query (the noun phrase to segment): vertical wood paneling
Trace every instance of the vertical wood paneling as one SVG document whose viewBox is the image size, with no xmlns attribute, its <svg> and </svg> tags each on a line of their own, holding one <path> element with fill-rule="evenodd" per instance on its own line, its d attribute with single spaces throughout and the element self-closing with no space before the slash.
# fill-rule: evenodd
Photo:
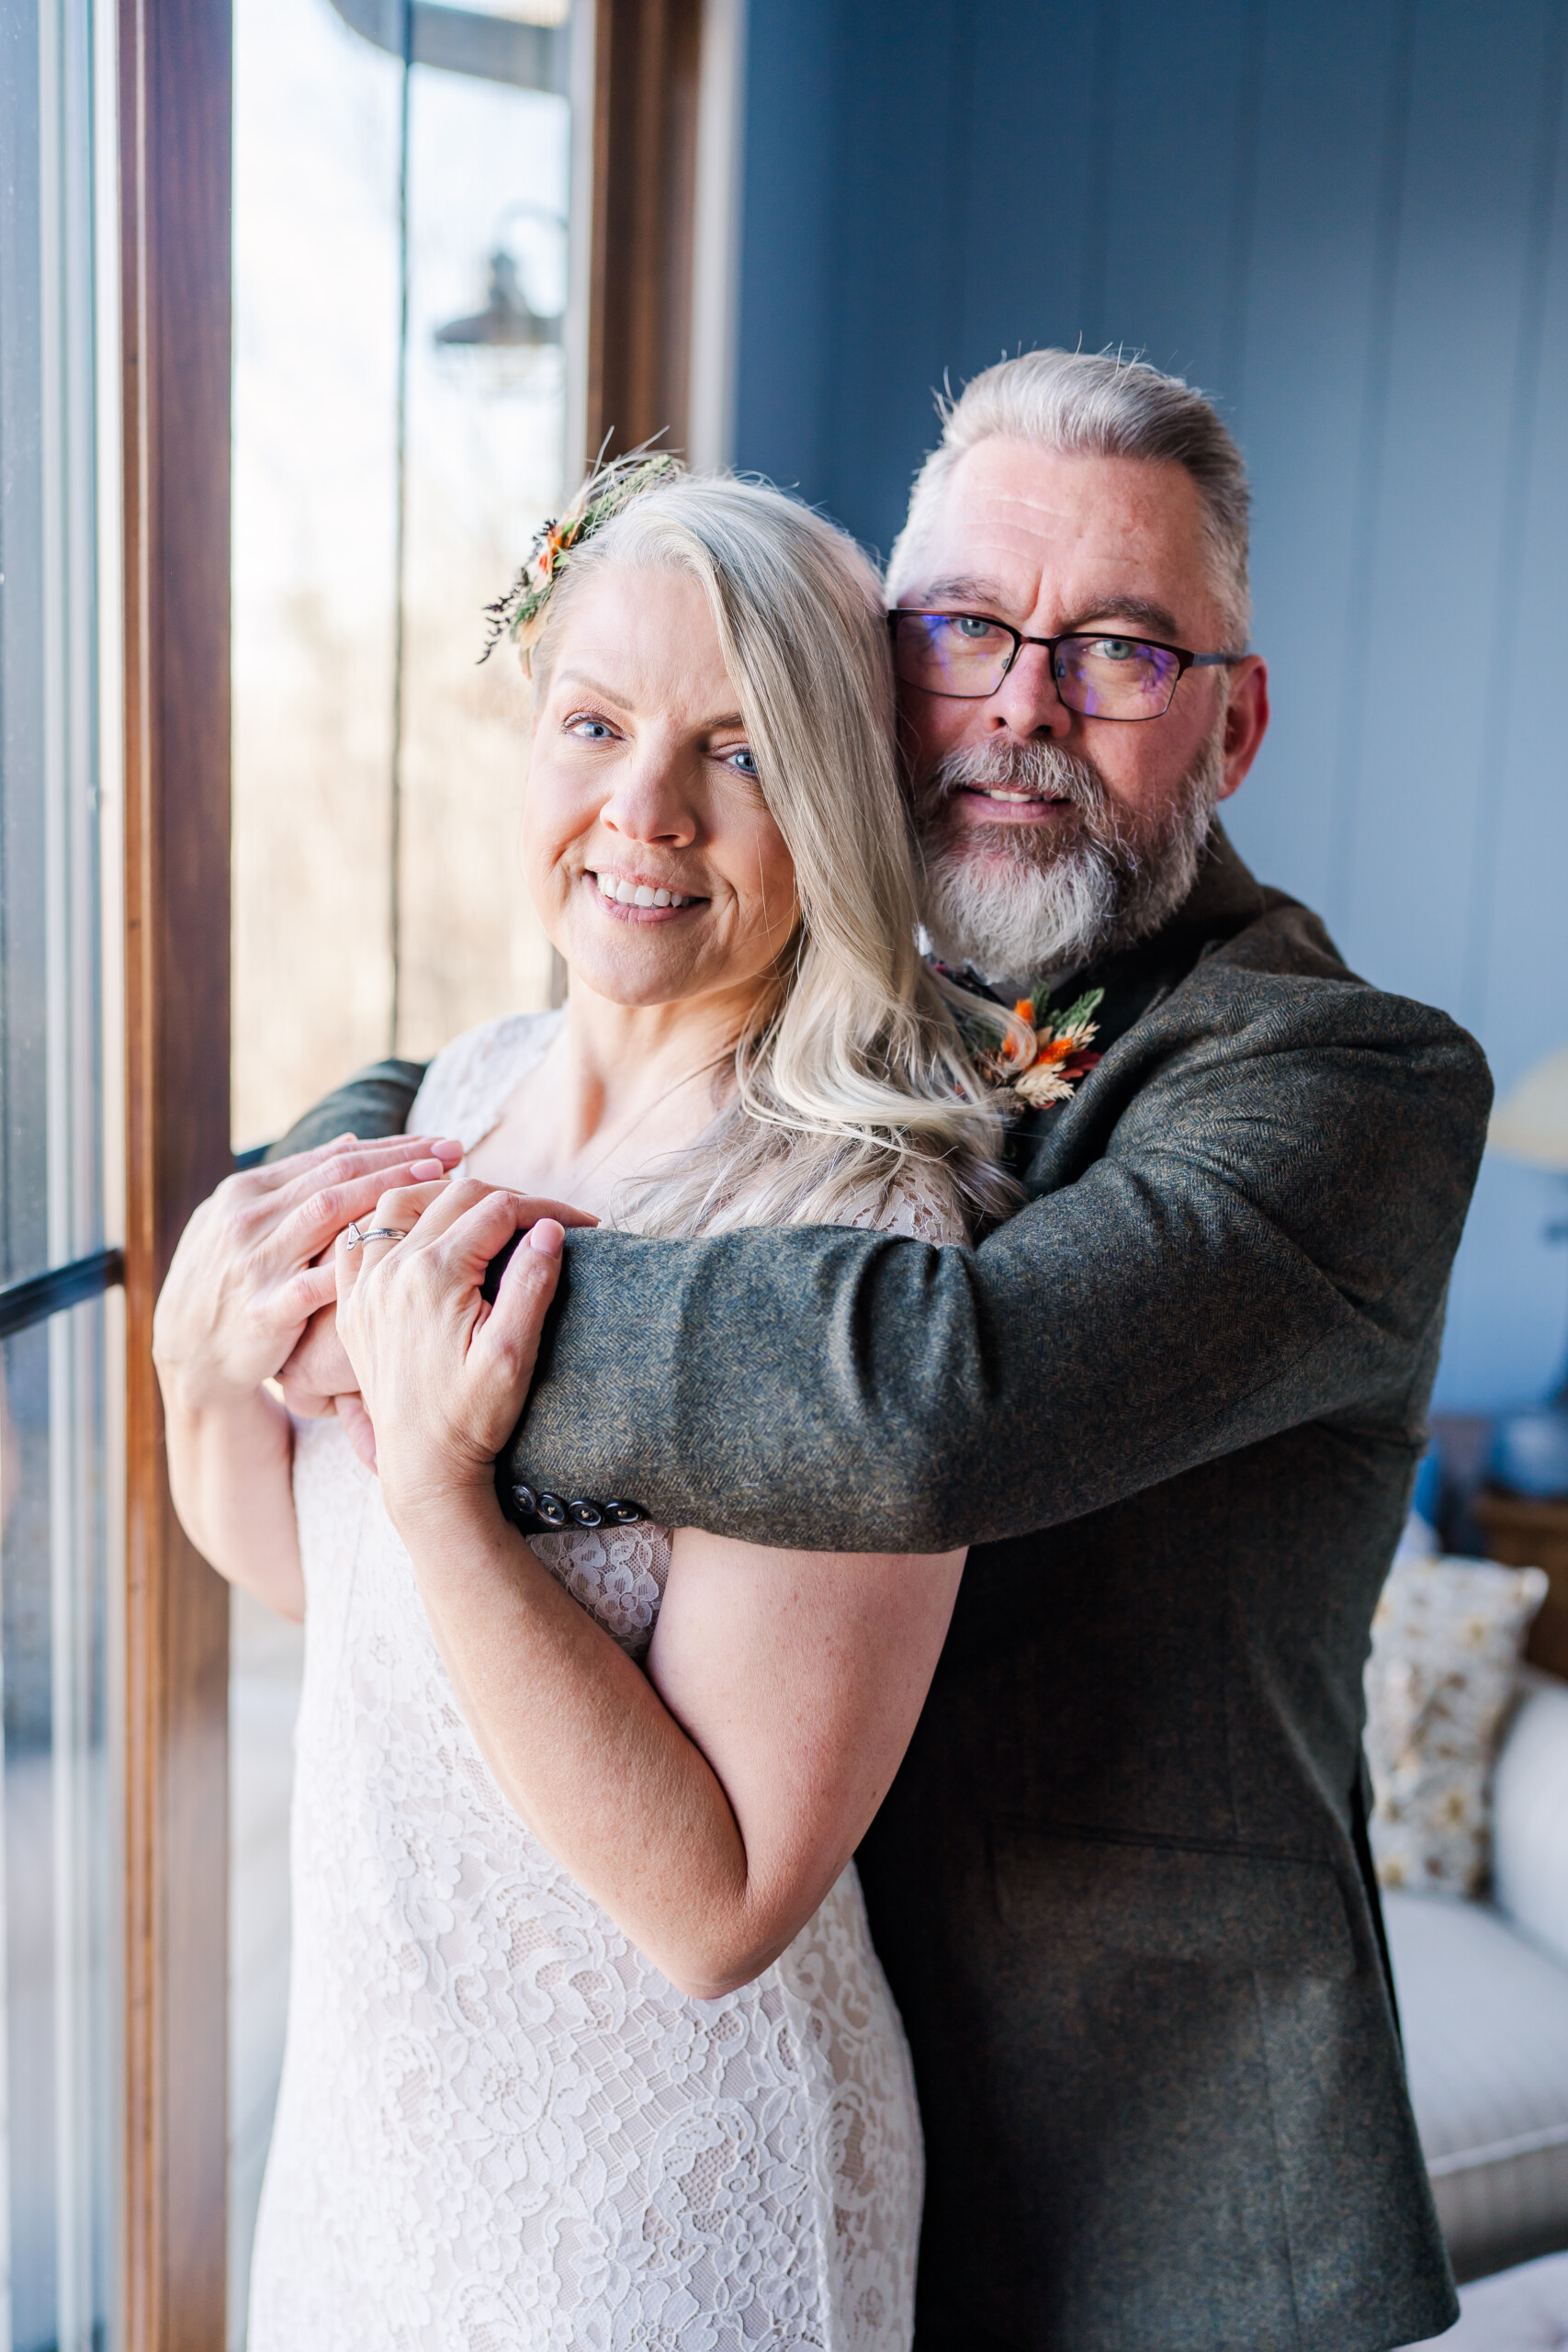
<svg viewBox="0 0 1568 2352">
<path fill-rule="evenodd" d="M 1000 0 L 988 17 L 993 30 L 987 54 L 967 56 L 964 90 L 969 170 L 966 187 L 954 193 L 964 217 L 965 246 L 960 311 L 953 350 L 940 356 L 957 385 L 979 368 L 1033 343 L 1077 339 L 1088 298 L 1103 282 L 1103 248 L 1094 231 L 1091 192 L 1101 184 L 1114 130 L 1111 74 L 1118 12 L 1063 5 L 1063 0 Z M 922 447 L 935 436 L 929 410 L 921 421 Z M 1038 126 L 1034 136 L 1016 135 L 1021 122 Z"/>
<path fill-rule="evenodd" d="M 1510 13 L 1508 41 L 1470 40 L 1473 15 L 1460 0 L 1427 0 L 1417 13 L 1403 233 L 1393 300 L 1387 418 L 1375 490 L 1377 537 L 1365 585 L 1367 684 L 1354 801 L 1339 812 L 1347 888 L 1343 906 L 1333 909 L 1352 959 L 1413 995 L 1456 1008 L 1470 908 L 1471 862 L 1485 741 L 1485 667 L 1501 572 L 1498 524 L 1506 493 L 1508 419 L 1526 283 L 1535 99 L 1545 58 L 1550 9 L 1526 1 Z M 1468 635 L 1464 659 L 1444 660 L 1433 631 L 1456 622 Z"/>
<path fill-rule="evenodd" d="M 1231 399 L 1219 373 L 1235 338 L 1227 314 L 1235 233 L 1236 159 L 1247 147 L 1237 112 L 1255 69 L 1254 0 L 1220 0 L 1174 14 L 1157 0 L 1122 0 L 1114 87 L 1116 134 L 1108 174 L 1090 199 L 1105 224 L 1105 289 L 1100 321 L 1082 322 L 1085 345 L 1122 345 Z"/>
<path fill-rule="evenodd" d="M 1354 964 L 1380 983 L 1442 1005 L 1475 1026 L 1504 1084 L 1568 1034 L 1568 776 L 1559 705 L 1568 594 L 1568 153 L 1563 117 L 1568 0 L 1529 0 L 1482 23 L 1460 0 L 1205 0 L 1176 12 L 1149 0 L 1005 0 L 981 13 L 944 0 L 914 10 L 881 0 L 753 0 L 738 457 L 795 482 L 881 548 L 892 541 L 912 470 L 934 436 L 929 390 L 1023 344 L 1124 344 L 1203 384 L 1234 419 L 1254 475 L 1256 642 L 1271 659 L 1276 725 L 1256 773 L 1228 813 L 1238 844 L 1262 873 L 1321 908 Z M 1484 1408 L 1539 1391 L 1568 1329 L 1568 1251 L 1543 1239 L 1553 1181 L 1489 1161 L 1456 1276 L 1442 1401 Z"/>
<path fill-rule="evenodd" d="M 1329 0 L 1320 10 L 1272 9 L 1261 77 L 1258 187 L 1245 325 L 1243 433 L 1254 478 L 1253 571 L 1258 642 L 1269 650 L 1275 722 L 1265 757 L 1235 808 L 1236 837 L 1311 903 L 1328 913 L 1340 871 L 1336 848 L 1347 768 L 1359 762 L 1360 700 L 1357 658 L 1386 412 L 1387 321 L 1398 243 L 1414 3 L 1376 11 Z"/>
<path fill-rule="evenodd" d="M 743 225 L 736 387 L 739 463 L 761 467 L 779 481 L 806 487 L 813 498 L 825 497 L 830 459 L 829 399 L 833 244 L 839 229 L 840 118 L 848 102 L 848 78 L 840 69 L 837 0 L 793 0 L 787 8 L 770 2 L 749 12 L 745 103 Z"/>
<path fill-rule="evenodd" d="M 957 305 L 964 225 L 962 197 L 968 148 L 963 98 L 965 59 L 958 34 L 962 0 L 931 0 L 918 11 L 874 5 L 854 15 L 849 62 L 856 91 L 852 134 L 841 149 L 840 217 L 836 222 L 829 507 L 857 531 L 867 530 L 866 487 L 876 482 L 882 514 L 897 514 L 920 449 L 930 441 L 933 388 L 941 383 L 950 320 Z M 876 387 L 869 402 L 861 388 Z"/>
<path fill-rule="evenodd" d="M 1553 650 L 1561 652 L 1560 627 L 1549 646 L 1535 644 L 1535 662 L 1521 660 L 1521 630 L 1527 617 L 1539 627 L 1540 614 L 1527 604 L 1526 588 L 1532 556 L 1539 564 L 1541 549 L 1529 529 L 1541 428 L 1542 362 L 1547 337 L 1546 298 L 1554 227 L 1558 227 L 1563 145 L 1565 71 L 1568 67 L 1568 9 L 1558 8 L 1549 24 L 1539 88 L 1527 215 L 1523 224 L 1523 269 L 1512 370 L 1501 501 L 1496 520 L 1497 582 L 1486 653 L 1483 725 L 1483 748 L 1470 867 L 1469 912 L 1458 999 L 1462 1016 L 1472 1023 L 1483 1019 L 1503 820 L 1512 797 L 1511 758 L 1522 697 L 1526 728 L 1536 715 L 1529 693 L 1531 679 L 1551 674 Z"/>
</svg>

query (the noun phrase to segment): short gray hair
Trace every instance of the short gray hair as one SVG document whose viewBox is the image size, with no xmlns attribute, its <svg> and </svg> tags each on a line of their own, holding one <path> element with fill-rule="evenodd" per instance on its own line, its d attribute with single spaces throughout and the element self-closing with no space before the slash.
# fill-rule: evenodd
<svg viewBox="0 0 1568 2352">
<path fill-rule="evenodd" d="M 1056 452 L 1176 462 L 1190 474 L 1201 498 L 1225 619 L 1238 652 L 1247 642 L 1251 613 L 1247 571 L 1249 493 L 1244 460 L 1233 435 L 1206 395 L 1141 360 L 1047 347 L 1002 361 L 971 379 L 956 401 L 939 400 L 943 436 L 916 477 L 907 521 L 889 556 L 887 589 L 896 599 L 951 475 L 964 454 L 986 439 L 999 436 L 1032 442 Z"/>
</svg>

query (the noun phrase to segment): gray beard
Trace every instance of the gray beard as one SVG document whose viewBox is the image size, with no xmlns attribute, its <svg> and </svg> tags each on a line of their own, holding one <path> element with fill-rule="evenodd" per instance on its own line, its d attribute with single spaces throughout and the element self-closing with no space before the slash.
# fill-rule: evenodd
<svg viewBox="0 0 1568 2352">
<path fill-rule="evenodd" d="M 988 980 L 1033 984 L 1152 934 L 1181 905 L 1192 888 L 1224 780 L 1223 729 L 1218 728 L 1158 816 L 1134 828 L 1114 804 L 1096 770 L 1050 743 L 988 742 L 947 755 L 916 791 L 916 820 L 923 852 L 920 916 L 935 954 L 951 966 L 969 966 Z M 948 833 L 941 817 L 955 791 L 964 786 L 999 784 L 1073 801 L 1079 820 L 1066 842 L 1057 831 L 998 823 Z"/>
</svg>

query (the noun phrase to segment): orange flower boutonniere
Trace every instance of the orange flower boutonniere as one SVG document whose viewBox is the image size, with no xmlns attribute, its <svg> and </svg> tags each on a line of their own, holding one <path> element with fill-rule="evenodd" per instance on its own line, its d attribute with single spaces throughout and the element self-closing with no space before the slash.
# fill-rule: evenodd
<svg viewBox="0 0 1568 2352">
<path fill-rule="evenodd" d="M 1086 992 L 1059 1012 L 1050 1008 L 1048 985 L 1015 1004 L 1013 1020 L 1001 1042 L 978 1057 L 981 1073 L 998 1091 L 1023 1108 L 1032 1109 L 1069 1099 L 1078 1080 L 1097 1065 L 1101 1056 L 1089 1048 L 1098 1030 L 1092 1016 L 1103 1000 L 1103 988 Z"/>
</svg>

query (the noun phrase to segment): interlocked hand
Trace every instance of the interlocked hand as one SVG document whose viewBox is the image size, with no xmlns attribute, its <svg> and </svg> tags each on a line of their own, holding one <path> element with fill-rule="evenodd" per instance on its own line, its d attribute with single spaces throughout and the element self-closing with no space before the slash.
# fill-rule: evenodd
<svg viewBox="0 0 1568 2352">
<path fill-rule="evenodd" d="M 363 1143 L 346 1136 L 314 1150 L 229 1177 L 194 1213 L 177 1246 L 154 1316 L 153 1352 L 162 1378 L 194 1401 L 206 1403 L 254 1390 L 285 1365 L 314 1311 L 333 1294 L 335 1276 L 331 1258 L 317 1263 L 351 1221 L 367 1216 L 391 1179 L 437 1175 L 460 1154 L 461 1146 L 437 1138 L 402 1136 Z"/>
</svg>

